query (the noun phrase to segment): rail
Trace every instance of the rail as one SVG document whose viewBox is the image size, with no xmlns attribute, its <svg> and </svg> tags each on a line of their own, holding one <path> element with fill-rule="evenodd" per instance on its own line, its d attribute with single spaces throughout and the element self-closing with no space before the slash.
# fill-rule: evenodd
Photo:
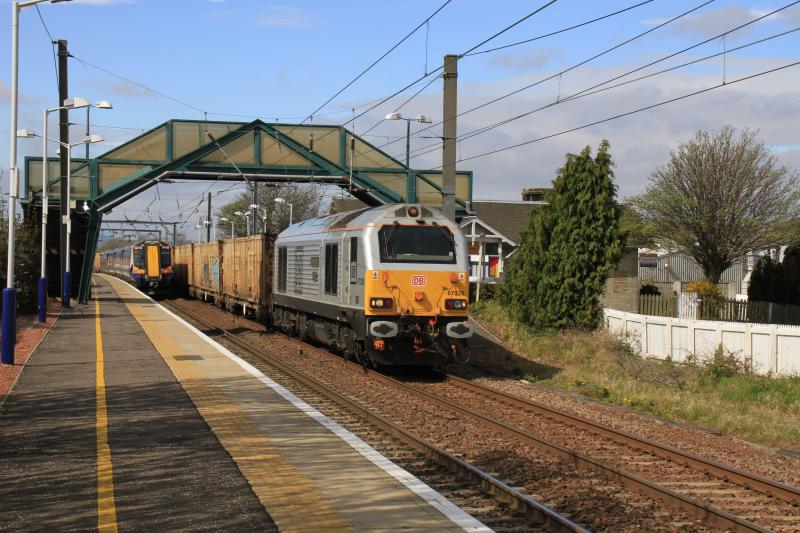
<svg viewBox="0 0 800 533">
<path fill-rule="evenodd" d="M 164 302 L 166 306 L 208 329 L 222 334 L 225 339 L 252 356 L 265 361 L 312 389 L 320 392 L 346 409 L 358 414 L 388 433 L 402 440 L 409 446 L 433 460 L 448 470 L 459 473 L 472 482 L 476 482 L 500 501 L 524 512 L 527 516 L 551 531 L 589 533 L 586 529 L 510 486 L 430 443 L 366 408 L 357 402 L 332 389 L 327 385 L 303 373 L 268 353 L 242 339 L 237 335 L 185 309 L 176 307 Z M 360 370 L 360 366 L 354 365 Z"/>
</svg>

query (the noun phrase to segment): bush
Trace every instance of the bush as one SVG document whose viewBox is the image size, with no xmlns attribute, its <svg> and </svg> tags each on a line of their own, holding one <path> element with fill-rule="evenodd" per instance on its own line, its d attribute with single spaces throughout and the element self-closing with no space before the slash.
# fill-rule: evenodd
<svg viewBox="0 0 800 533">
<path fill-rule="evenodd" d="M 752 274 L 748 292 L 749 300 L 787 304 L 800 305 L 800 246 L 793 246 L 786 250 L 783 262 L 779 263 L 775 261 L 768 255 L 761 258 Z"/>
<path fill-rule="evenodd" d="M 703 279 L 701 280 L 697 280 L 689 283 L 687 287 L 687 292 L 696 292 L 699 296 L 705 300 L 707 298 L 721 298 L 721 291 L 718 285 L 707 279 Z"/>
<path fill-rule="evenodd" d="M 28 314 L 35 313 L 37 308 L 37 287 L 40 270 L 40 228 L 37 217 L 29 217 L 25 223 L 16 221 L 15 240 L 15 286 L 17 290 L 17 314 Z M 5 288 L 7 279 L 7 262 L 8 222 L 6 217 L 0 217 L 0 278 L 0 282 Z"/>
<path fill-rule="evenodd" d="M 654 283 L 650 282 L 643 282 L 640 287 L 639 294 L 642 295 L 650 295 L 659 296 L 661 295 L 661 291 Z"/>
</svg>

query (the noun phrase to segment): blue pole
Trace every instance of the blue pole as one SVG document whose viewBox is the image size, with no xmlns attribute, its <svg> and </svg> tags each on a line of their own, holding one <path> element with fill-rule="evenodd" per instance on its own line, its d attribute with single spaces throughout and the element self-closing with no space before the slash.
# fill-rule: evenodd
<svg viewBox="0 0 800 533">
<path fill-rule="evenodd" d="M 2 319 L 2 365 L 14 364 L 14 357 L 16 334 L 16 288 L 3 288 L 2 308 L 3 312 Z"/>
<path fill-rule="evenodd" d="M 70 272 L 63 272 L 62 299 L 62 308 L 69 308 L 70 306 L 71 293 L 70 276 Z"/>
<path fill-rule="evenodd" d="M 38 283 L 38 320 L 41 324 L 46 322 L 47 298 L 47 278 L 43 276 L 39 278 Z"/>
</svg>

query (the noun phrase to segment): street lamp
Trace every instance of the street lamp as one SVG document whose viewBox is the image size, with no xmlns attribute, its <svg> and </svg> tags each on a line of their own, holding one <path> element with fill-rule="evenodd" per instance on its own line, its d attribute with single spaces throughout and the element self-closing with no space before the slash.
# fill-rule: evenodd
<svg viewBox="0 0 800 533">
<path fill-rule="evenodd" d="M 66 195 L 66 213 L 62 214 L 62 223 L 66 224 L 66 229 L 64 269 L 62 285 L 62 305 L 65 309 L 70 307 L 71 294 L 70 267 L 71 211 L 71 181 L 72 171 L 71 158 L 72 148 L 85 144 L 89 144 L 104 141 L 103 137 L 96 135 L 89 135 L 80 142 L 76 143 L 66 143 L 43 136 L 45 146 L 47 141 L 54 142 L 67 149 L 67 176 L 66 191 L 61 193 Z M 22 129 L 17 131 L 17 137 L 23 138 L 40 137 L 35 132 L 31 130 Z M 71 100 L 65 100 L 65 107 L 70 108 L 67 104 Z M 46 168 L 47 164 L 46 158 L 43 162 Z M 46 190 L 47 189 L 43 189 L 43 194 Z M 44 247 L 42 252 L 44 255 Z"/>
<path fill-rule="evenodd" d="M 246 232 L 248 236 L 250 233 L 249 225 L 250 223 L 250 218 L 249 220 L 250 212 L 244 213 L 240 211 L 237 211 L 233 213 L 235 215 L 243 217 L 245 219 L 246 227 Z"/>
<path fill-rule="evenodd" d="M 279 197 L 274 199 L 275 203 L 284 204 L 288 205 L 289 207 L 289 225 L 291 226 L 293 222 L 293 204 L 287 202 L 284 198 L 280 197 Z"/>
<path fill-rule="evenodd" d="M 257 218 L 258 220 L 257 212 L 259 208 L 258 204 L 254 203 L 249 205 L 249 210 L 250 208 L 253 218 L 253 223 L 252 234 L 255 234 L 254 235 L 258 233 L 258 229 Z"/>
<path fill-rule="evenodd" d="M 226 217 L 221 217 L 218 219 L 222 222 L 230 222 L 231 226 L 231 239 L 235 238 L 234 221 Z"/>
<path fill-rule="evenodd" d="M 47 0 L 28 0 L 22 2 L 16 1 L 11 4 L 12 11 L 11 22 L 11 66 L 10 89 L 10 130 L 9 181 L 8 224 L 7 287 L 3 290 L 2 315 L 2 344 L 0 360 L 3 364 L 13 364 L 16 338 L 16 291 L 14 285 L 15 219 L 18 190 L 17 145 L 16 136 L 18 112 L 18 76 L 19 54 L 19 14 L 24 9 Z M 49 0 L 55 3 L 64 0 Z"/>
<path fill-rule="evenodd" d="M 91 108 L 106 109 L 113 109 L 112 104 L 106 100 L 100 100 L 94 104 L 90 106 L 86 106 L 86 128 L 85 135 L 88 137 L 90 134 L 90 112 Z M 87 143 L 85 156 L 88 165 L 89 155 L 89 146 Z"/>
<path fill-rule="evenodd" d="M 47 291 L 48 287 L 46 273 L 46 232 L 49 203 L 49 168 L 47 142 L 48 132 L 48 120 L 49 114 L 57 111 L 84 108 L 88 110 L 92 107 L 104 109 L 112 109 L 111 103 L 101 100 L 93 105 L 86 99 L 77 97 L 64 100 L 62 107 L 43 110 L 43 120 L 42 149 L 43 153 L 42 174 L 42 211 L 41 234 L 41 256 L 40 277 L 38 285 L 38 320 L 43 324 L 46 320 Z M 85 143 L 87 162 L 89 155 L 89 143 Z M 84 211 L 89 212 L 88 203 L 84 203 Z M 87 138 L 90 137 L 87 127 Z"/>
<path fill-rule="evenodd" d="M 386 115 L 384 120 L 404 120 L 407 122 L 406 143 L 406 167 L 410 167 L 410 122 L 431 123 L 431 119 L 423 115 L 419 115 L 415 118 L 403 117 L 400 113 L 394 112 Z"/>
</svg>

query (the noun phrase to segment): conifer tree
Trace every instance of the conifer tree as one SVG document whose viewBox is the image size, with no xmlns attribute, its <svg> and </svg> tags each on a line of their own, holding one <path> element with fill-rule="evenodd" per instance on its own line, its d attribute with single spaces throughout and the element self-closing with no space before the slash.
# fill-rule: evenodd
<svg viewBox="0 0 800 533">
<path fill-rule="evenodd" d="M 599 326 L 602 316 L 599 301 L 607 276 L 621 259 L 624 241 L 619 222 L 621 211 L 615 199 L 616 192 L 608 141 L 603 141 L 597 154 L 593 159 L 588 145 L 580 154 L 568 154 L 564 165 L 560 170 L 547 197 L 548 205 L 532 213 L 519 249 L 514 255 L 500 295 L 502 300 L 522 322 L 540 329 L 593 328 Z"/>
</svg>

